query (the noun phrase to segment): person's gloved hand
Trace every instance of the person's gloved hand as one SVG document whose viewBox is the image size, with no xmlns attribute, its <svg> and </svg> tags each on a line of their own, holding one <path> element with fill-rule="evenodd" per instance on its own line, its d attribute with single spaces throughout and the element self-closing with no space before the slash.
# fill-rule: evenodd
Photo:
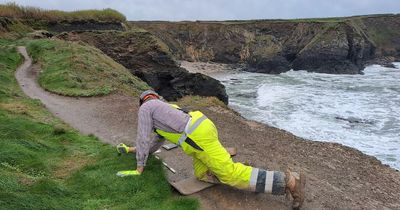
<svg viewBox="0 0 400 210">
<path fill-rule="evenodd" d="M 127 170 L 125 171 L 119 171 L 116 175 L 120 177 L 130 176 L 134 176 L 141 175 L 141 173 L 137 170 Z"/>
<path fill-rule="evenodd" d="M 123 143 L 121 143 L 117 145 L 117 151 L 119 155 L 123 153 L 126 154 L 129 152 L 129 147 Z"/>
</svg>

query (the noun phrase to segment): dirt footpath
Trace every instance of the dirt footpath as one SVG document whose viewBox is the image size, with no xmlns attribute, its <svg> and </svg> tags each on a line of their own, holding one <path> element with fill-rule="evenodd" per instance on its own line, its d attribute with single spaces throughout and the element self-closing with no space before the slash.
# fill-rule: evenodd
<svg viewBox="0 0 400 210">
<path fill-rule="evenodd" d="M 306 189 L 307 194 L 303 209 L 400 209 L 400 173 L 382 164 L 375 158 L 365 155 L 358 151 L 338 144 L 317 142 L 304 140 L 282 130 L 244 119 L 233 111 L 217 107 L 209 107 L 201 109 L 217 126 L 222 144 L 229 146 L 234 146 L 238 148 L 238 154 L 234 159 L 254 166 L 271 170 L 284 170 L 288 167 L 295 171 L 302 170 L 308 177 Z M 28 96 L 40 99 L 52 113 L 83 133 L 96 135 L 103 141 L 114 144 L 121 141 L 134 143 L 136 128 L 137 99 L 115 94 L 109 96 L 89 98 L 76 98 L 64 97 L 49 93 L 41 89 L 35 81 L 37 69 L 31 68 L 31 61 L 27 56 L 24 48 L 18 48 L 27 60 L 17 71 L 16 76 L 21 87 Z M 193 196 L 199 198 L 204 209 L 290 209 L 291 205 L 283 196 L 275 196 L 241 191 L 225 186 L 215 186 Z"/>
<path fill-rule="evenodd" d="M 134 137 L 136 132 L 136 126 L 137 100 L 127 96 L 114 94 L 101 97 L 66 97 L 48 92 L 41 88 L 36 81 L 36 77 L 39 71 L 38 66 L 32 66 L 32 60 L 28 56 L 25 47 L 19 47 L 18 50 L 25 58 L 25 62 L 20 66 L 16 72 L 16 76 L 17 80 L 25 94 L 34 99 L 40 99 L 49 111 L 76 129 L 85 134 L 93 134 L 108 143 L 114 144 L 131 141 Z"/>
</svg>

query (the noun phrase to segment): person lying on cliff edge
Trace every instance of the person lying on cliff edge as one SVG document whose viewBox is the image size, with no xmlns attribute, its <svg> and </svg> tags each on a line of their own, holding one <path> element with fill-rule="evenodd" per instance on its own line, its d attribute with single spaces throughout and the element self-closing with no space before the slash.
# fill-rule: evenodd
<svg viewBox="0 0 400 210">
<path fill-rule="evenodd" d="M 159 148 L 163 144 L 165 139 L 180 146 L 185 153 L 193 158 L 193 164 L 195 176 L 201 181 L 226 184 L 239 189 L 265 193 L 270 193 L 274 195 L 291 195 L 293 198 L 293 208 L 299 208 L 302 204 L 304 200 L 305 176 L 288 170 L 286 172 L 276 171 L 269 171 L 245 165 L 241 163 L 233 162 L 231 156 L 228 152 L 221 144 L 218 138 L 218 133 L 216 128 L 212 121 L 199 111 L 195 111 L 185 112 L 176 105 L 171 104 L 164 102 L 156 92 L 151 90 L 146 90 L 140 96 L 140 107 L 138 113 L 138 123 L 136 147 L 129 147 L 122 143 L 117 146 L 117 151 L 125 153 L 136 152 L 137 166 L 136 170 L 119 171 L 117 175 L 122 177 L 126 176 L 141 175 L 144 170 L 148 156 Z"/>
</svg>

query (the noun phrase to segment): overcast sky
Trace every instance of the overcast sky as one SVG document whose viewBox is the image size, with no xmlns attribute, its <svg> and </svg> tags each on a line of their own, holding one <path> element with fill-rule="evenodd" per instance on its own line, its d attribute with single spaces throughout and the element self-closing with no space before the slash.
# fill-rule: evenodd
<svg viewBox="0 0 400 210">
<path fill-rule="evenodd" d="M 121 12 L 126 16 L 128 20 L 168 20 L 172 21 L 189 20 L 210 20 L 255 19 L 283 19 L 298 18 L 329 17 L 346 16 L 385 13 L 400 13 L 400 0 L 85 0 L 13 0 L 15 3 L 26 6 L 31 6 L 40 7 L 46 9 L 53 9 L 71 11 L 85 9 L 95 9 L 112 8 Z M 0 0 L 0 3 L 10 2 L 10 0 Z"/>
</svg>

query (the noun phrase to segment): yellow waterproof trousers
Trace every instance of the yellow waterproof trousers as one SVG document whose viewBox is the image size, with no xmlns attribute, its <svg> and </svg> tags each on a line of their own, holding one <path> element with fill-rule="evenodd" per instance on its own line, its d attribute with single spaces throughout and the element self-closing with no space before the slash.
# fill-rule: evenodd
<svg viewBox="0 0 400 210">
<path fill-rule="evenodd" d="M 195 141 L 204 151 L 198 151 L 193 154 L 193 164 L 195 175 L 199 180 L 208 181 L 207 172 L 210 172 L 217 177 L 220 182 L 240 189 L 249 189 L 252 167 L 239 163 L 234 163 L 230 155 L 219 141 L 217 129 L 216 129 L 214 124 L 209 120 L 205 120 L 202 124 L 193 134 L 193 138 Z"/>
<path fill-rule="evenodd" d="M 193 157 L 193 164 L 195 176 L 200 180 L 205 181 L 210 181 L 208 173 L 210 173 L 218 178 L 219 182 L 241 189 L 259 192 L 267 192 L 275 194 L 284 194 L 284 176 L 282 172 L 267 171 L 242 164 L 233 162 L 231 156 L 221 144 L 218 138 L 218 133 L 216 128 L 212 121 L 207 118 L 197 125 L 193 132 L 185 134 L 186 141 L 182 141 L 180 145 L 185 153 Z M 179 140 L 182 136 L 182 134 L 170 133 L 160 130 L 156 130 L 157 133 L 173 143 L 179 144 Z M 199 111 L 189 112 L 189 114 L 192 118 L 190 126 L 193 126 L 201 117 L 205 116 Z"/>
</svg>

